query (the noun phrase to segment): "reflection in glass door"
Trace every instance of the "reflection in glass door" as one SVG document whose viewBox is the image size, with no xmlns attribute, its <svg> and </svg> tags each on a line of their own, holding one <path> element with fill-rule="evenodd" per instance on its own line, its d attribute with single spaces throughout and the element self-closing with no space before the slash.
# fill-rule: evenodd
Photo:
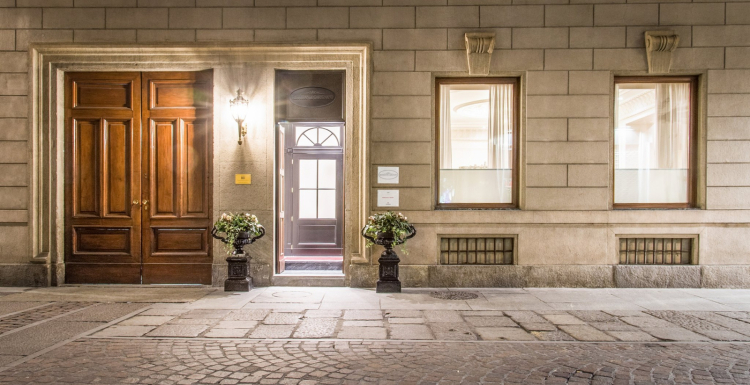
<svg viewBox="0 0 750 385">
<path fill-rule="evenodd" d="M 319 270 L 341 270 L 341 265 L 343 246 L 343 123 L 281 123 L 285 132 L 284 168 L 287 172 L 284 185 L 284 239 L 283 252 L 286 270 L 304 269 Z"/>
</svg>

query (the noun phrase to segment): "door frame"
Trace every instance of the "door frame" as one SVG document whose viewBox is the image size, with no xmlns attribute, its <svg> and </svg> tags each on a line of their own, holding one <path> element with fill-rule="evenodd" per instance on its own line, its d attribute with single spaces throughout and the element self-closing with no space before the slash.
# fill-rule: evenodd
<svg viewBox="0 0 750 385">
<path fill-rule="evenodd" d="M 288 165 L 285 160 L 294 158 L 294 155 L 307 156 L 316 159 L 326 159 L 325 157 L 333 158 L 341 161 L 342 176 L 340 181 L 337 174 L 337 191 L 340 195 L 336 205 L 338 234 L 341 238 L 342 250 L 343 255 L 343 241 L 346 237 L 344 201 L 346 200 L 344 187 L 346 183 L 344 171 L 346 165 L 345 150 L 347 140 L 345 122 L 301 121 L 295 121 L 286 122 L 288 128 L 296 129 L 298 124 L 313 126 L 340 126 L 342 130 L 340 137 L 342 145 L 338 147 L 328 147 L 316 148 L 291 146 L 286 147 L 294 142 L 292 138 L 296 137 L 296 130 L 289 135 L 285 133 L 285 143 L 280 143 L 279 136 L 279 127 L 276 127 L 276 142 L 283 147 L 275 146 L 277 160 L 283 157 L 284 162 L 285 183 L 291 183 L 294 188 L 298 188 L 299 183 L 295 179 L 299 165 Z M 295 198 L 295 194 L 285 187 L 283 191 L 277 183 L 275 193 L 277 198 L 283 195 L 283 200 L 288 205 L 291 201 L 294 208 L 291 215 L 298 218 L 298 210 Z M 280 266 L 278 261 L 287 257 L 286 250 L 279 243 L 275 252 L 278 272 Z M 283 232 L 284 238 L 289 237 L 292 244 L 294 244 L 294 232 L 278 226 L 276 231 Z M 285 212 L 287 207 L 275 206 L 274 211 L 275 215 Z M 279 177 L 278 164 L 274 176 Z M 294 223 L 285 223 L 285 225 L 294 228 Z M 291 182 L 285 177 L 292 176 Z M 293 152 L 288 152 L 291 147 Z M 284 153 L 278 153 L 283 149 Z"/>
<path fill-rule="evenodd" d="M 347 101 L 346 122 L 348 142 L 345 152 L 345 215 L 344 268 L 346 284 L 350 279 L 349 268 L 371 264 L 372 260 L 366 249 L 364 240 L 357 236 L 369 213 L 370 205 L 369 129 L 368 124 L 372 45 L 368 43 L 294 43 L 272 44 L 245 43 L 241 46 L 230 44 L 197 44 L 146 44 L 113 46 L 85 44 L 32 44 L 30 48 L 30 67 L 31 87 L 28 98 L 30 111 L 28 120 L 31 148 L 28 214 L 30 262 L 36 264 L 48 285 L 56 286 L 65 282 L 64 239 L 64 178 L 59 176 L 64 175 L 64 72 L 69 71 L 107 72 L 118 71 L 196 71 L 210 69 L 226 72 L 215 77 L 214 90 L 214 125 L 215 135 L 232 132 L 226 127 L 224 103 L 233 91 L 234 84 L 220 85 L 222 76 L 229 76 L 232 67 L 254 64 L 266 66 L 271 77 L 274 69 L 302 69 L 345 70 Z M 223 255 L 214 252 L 214 286 L 221 283 L 225 266 Z M 266 127 L 274 127 L 272 102 L 268 107 Z M 265 145 L 272 153 L 274 134 Z M 275 201 L 275 182 L 269 192 Z M 275 269 L 274 260 L 270 260 L 271 269 Z M 275 228 L 275 221 L 266 228 Z M 219 157 L 214 157 L 215 168 Z M 219 184 L 214 184 L 215 195 Z"/>
</svg>

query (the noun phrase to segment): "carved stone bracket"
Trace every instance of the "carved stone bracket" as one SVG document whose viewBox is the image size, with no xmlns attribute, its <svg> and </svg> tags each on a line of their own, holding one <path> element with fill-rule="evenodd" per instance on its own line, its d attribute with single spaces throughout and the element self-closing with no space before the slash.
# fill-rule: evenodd
<svg viewBox="0 0 750 385">
<path fill-rule="evenodd" d="M 679 41 L 679 36 L 673 31 L 645 31 L 645 42 L 648 65 L 648 72 L 655 74 L 665 74 L 669 73 L 672 63 L 673 52 L 677 48 Z"/>
<path fill-rule="evenodd" d="M 466 33 L 465 38 L 466 50 L 468 67 L 470 75 L 487 75 L 489 74 L 491 58 L 495 43 L 495 33 L 474 32 L 476 33 Z"/>
</svg>

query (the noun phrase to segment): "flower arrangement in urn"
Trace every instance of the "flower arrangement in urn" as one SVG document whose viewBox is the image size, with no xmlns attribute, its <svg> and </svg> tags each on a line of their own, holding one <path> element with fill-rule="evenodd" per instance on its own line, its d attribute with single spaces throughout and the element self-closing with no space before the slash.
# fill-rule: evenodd
<svg viewBox="0 0 750 385">
<path fill-rule="evenodd" d="M 214 225 L 211 233 L 213 237 L 222 241 L 225 245 L 230 256 L 226 259 L 228 263 L 228 278 L 225 282 L 225 291 L 249 291 L 252 286 L 252 280 L 248 274 L 248 257 L 243 249 L 245 245 L 251 244 L 265 235 L 265 229 L 259 222 L 256 216 L 248 213 L 223 213 Z M 219 233 L 225 233 L 224 237 L 220 236 Z"/>
<path fill-rule="evenodd" d="M 392 245 L 397 245 L 405 243 L 414 229 L 412 225 L 408 222 L 407 217 L 400 213 L 397 214 L 389 210 L 388 212 L 375 214 L 369 217 L 366 225 L 363 230 L 363 236 L 368 239 L 366 246 L 370 247 L 377 243 L 374 239 L 393 238 Z M 403 245 L 401 249 L 405 254 L 409 253 Z"/>
<path fill-rule="evenodd" d="M 367 223 L 362 230 L 362 236 L 367 239 L 367 247 L 371 246 L 375 244 L 384 246 L 385 249 L 378 260 L 379 266 L 379 279 L 376 285 L 376 292 L 381 293 L 396 293 L 401 292 L 401 283 L 398 278 L 399 274 L 399 265 L 400 260 L 397 254 L 392 249 L 394 245 L 400 245 L 416 235 L 416 230 L 401 213 L 395 214 L 394 212 L 388 211 L 388 212 L 376 214 L 369 217 Z"/>
<path fill-rule="evenodd" d="M 223 241 L 228 254 L 233 254 L 236 248 L 235 243 L 238 239 L 251 239 L 257 236 L 260 238 L 265 233 L 265 229 L 259 222 L 256 216 L 249 213 L 240 213 L 236 214 L 228 213 L 223 213 L 214 225 L 214 233 L 223 233 L 227 236 L 217 238 Z"/>
</svg>

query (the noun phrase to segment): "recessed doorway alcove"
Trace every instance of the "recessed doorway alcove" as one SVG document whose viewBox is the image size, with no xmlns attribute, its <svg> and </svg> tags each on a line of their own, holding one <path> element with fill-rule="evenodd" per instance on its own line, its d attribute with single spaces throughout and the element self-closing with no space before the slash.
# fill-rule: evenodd
<svg viewBox="0 0 750 385">
<path fill-rule="evenodd" d="M 366 219 L 369 205 L 368 138 L 368 105 L 370 76 L 371 46 L 365 43 L 328 44 L 172 45 L 61 45 L 43 44 L 31 46 L 30 128 L 32 145 L 31 206 L 30 247 L 36 262 L 46 266 L 48 285 L 65 284 L 64 162 L 64 77 L 66 72 L 197 71 L 212 69 L 214 73 L 213 103 L 213 220 L 226 211 L 246 211 L 256 213 L 268 230 L 266 239 L 247 249 L 252 257 L 251 274 L 258 285 L 273 284 L 276 204 L 275 197 L 274 75 L 275 70 L 343 70 L 346 78 L 345 122 L 347 141 L 344 150 L 344 220 L 343 265 L 348 285 L 348 266 L 353 263 L 369 263 L 364 242 L 358 234 Z M 237 129 L 229 111 L 229 102 L 238 88 L 244 89 L 253 106 L 244 145 L 237 145 Z M 214 243 L 212 281 L 214 285 L 220 285 L 227 274 L 222 245 Z M 234 173 L 253 173 L 251 186 L 235 186 Z"/>
</svg>

